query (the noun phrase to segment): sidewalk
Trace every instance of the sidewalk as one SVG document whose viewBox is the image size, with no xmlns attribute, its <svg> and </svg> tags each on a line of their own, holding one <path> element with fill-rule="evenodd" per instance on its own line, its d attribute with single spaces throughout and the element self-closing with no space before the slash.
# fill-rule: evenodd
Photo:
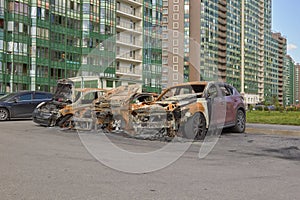
<svg viewBox="0 0 300 200">
<path fill-rule="evenodd" d="M 279 125 L 265 124 L 261 124 L 247 123 L 246 126 L 246 131 L 244 132 L 248 133 L 267 134 L 276 134 L 283 135 L 296 136 L 300 136 L 300 126 L 284 125 Z"/>
</svg>

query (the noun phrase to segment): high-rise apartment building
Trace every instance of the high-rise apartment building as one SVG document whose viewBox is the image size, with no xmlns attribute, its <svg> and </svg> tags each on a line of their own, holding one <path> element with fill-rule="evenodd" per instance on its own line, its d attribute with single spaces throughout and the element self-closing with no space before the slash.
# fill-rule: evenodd
<svg viewBox="0 0 300 200">
<path fill-rule="evenodd" d="M 91 0 L 10 0 L 6 1 L 0 0 L 0 90 L 8 92 L 19 90 L 42 90 L 51 91 L 56 84 L 57 79 L 78 76 L 100 76 L 107 80 L 108 86 L 117 86 L 113 81 L 121 78 L 133 83 L 140 82 L 146 91 L 160 91 L 161 69 L 161 34 L 162 0 L 103 0 L 99 1 Z M 148 59 L 143 59 L 145 54 Z M 96 86 L 91 82 L 90 86 Z M 142 72 L 148 70 L 146 74 Z"/>
<path fill-rule="evenodd" d="M 295 85 L 295 103 L 298 104 L 300 103 L 300 65 L 298 62 L 295 66 L 295 83 L 294 81 Z"/>
<path fill-rule="evenodd" d="M 200 17 L 200 1 L 189 1 L 175 0 L 173 1 L 163 0 L 163 18 L 162 22 L 163 30 L 163 41 L 162 45 L 163 51 L 162 59 L 163 59 L 162 87 L 164 88 L 184 82 L 199 80 L 200 76 L 199 70 L 200 66 L 200 63 L 198 58 L 200 53 L 200 25 L 199 21 Z M 193 8 L 191 5 L 192 2 Z"/>
<path fill-rule="evenodd" d="M 225 81 L 239 88 L 240 92 L 244 94 L 247 103 L 252 104 L 264 101 L 271 103 L 275 95 L 281 104 L 283 103 L 283 88 L 284 58 L 286 54 L 286 39 L 279 33 L 272 33 L 271 28 L 271 18 L 272 0 L 249 1 L 243 0 L 212 0 L 190 1 L 191 0 L 179 1 L 164 1 L 164 16 L 163 18 L 164 30 L 172 29 L 173 34 L 165 34 L 163 45 L 163 49 L 169 53 L 163 53 L 163 62 L 168 68 L 163 75 L 164 86 L 171 85 L 175 83 L 191 80 L 192 75 L 194 80 L 212 80 Z M 177 41 L 174 35 L 179 35 L 182 40 Z M 176 44 L 184 48 L 177 51 Z M 177 60 L 176 51 L 180 56 Z"/>
<path fill-rule="evenodd" d="M 133 79 L 142 80 L 142 64 L 143 62 L 142 57 L 143 45 L 142 41 L 143 37 L 143 3 L 140 1 L 117 1 L 116 8 L 117 12 L 116 17 L 116 26 L 117 30 L 116 41 L 117 42 L 116 49 L 116 75 L 126 77 Z"/>
<path fill-rule="evenodd" d="M 283 101 L 283 105 L 285 105 L 286 106 L 295 104 L 295 95 L 294 81 L 295 69 L 295 63 L 293 59 L 288 55 L 287 55 L 284 60 L 285 65 L 284 63 L 283 78 L 284 85 L 283 90 L 283 97 L 284 97 Z"/>
</svg>

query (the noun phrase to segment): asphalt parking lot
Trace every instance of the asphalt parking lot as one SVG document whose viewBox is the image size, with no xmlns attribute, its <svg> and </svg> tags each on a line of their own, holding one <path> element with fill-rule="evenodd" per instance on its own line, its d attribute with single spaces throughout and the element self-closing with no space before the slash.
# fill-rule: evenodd
<svg viewBox="0 0 300 200">
<path fill-rule="evenodd" d="M 221 135 L 213 149 L 203 159 L 198 158 L 199 150 L 204 144 L 200 141 L 194 142 L 176 161 L 161 168 L 148 173 L 128 173 L 103 164 L 82 141 L 82 137 L 75 131 L 63 131 L 57 128 L 48 128 L 37 126 L 32 121 L 24 121 L 8 121 L 0 123 L 0 199 L 26 199 L 132 199 L 239 199 L 299 199 L 300 193 L 299 189 L 300 183 L 300 137 L 296 136 L 272 134 L 257 134 L 253 132 L 244 134 L 236 134 L 228 133 Z M 154 152 L 166 146 L 168 142 L 138 140 L 121 136 L 117 134 L 108 135 L 109 142 L 127 151 L 137 153 Z M 102 139 L 104 134 L 91 134 L 93 141 L 97 146 L 97 139 Z M 102 147 L 103 151 L 113 159 L 113 153 Z M 173 155 L 177 151 L 173 151 L 165 155 Z M 103 161 L 114 161 L 107 158 Z"/>
</svg>

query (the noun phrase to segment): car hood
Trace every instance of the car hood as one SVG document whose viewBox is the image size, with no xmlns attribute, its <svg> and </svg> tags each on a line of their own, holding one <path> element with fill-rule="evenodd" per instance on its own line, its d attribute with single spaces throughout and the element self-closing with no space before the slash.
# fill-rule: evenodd
<svg viewBox="0 0 300 200">
<path fill-rule="evenodd" d="M 118 106 L 125 105 L 129 103 L 129 101 L 133 95 L 137 94 L 140 89 L 140 86 L 136 84 L 134 85 L 130 85 L 120 86 L 111 90 L 106 93 L 104 97 L 107 99 L 109 99 L 112 106 Z"/>
<path fill-rule="evenodd" d="M 71 80 L 65 79 L 61 80 L 59 80 L 57 84 L 57 88 L 53 96 L 53 99 L 57 101 L 64 102 L 71 101 L 72 99 L 72 91 L 74 87 L 74 83 Z"/>
<path fill-rule="evenodd" d="M 182 106 L 196 102 L 198 97 L 197 98 L 197 94 L 186 94 L 182 95 L 179 95 L 167 98 L 167 99 L 160 101 L 153 102 L 156 104 L 163 105 L 167 105 L 172 103 L 176 103 L 181 106 Z"/>
<path fill-rule="evenodd" d="M 150 105 L 145 105 L 141 107 L 134 109 L 134 111 L 132 112 L 139 113 L 150 113 L 148 114 L 153 113 L 157 114 L 161 113 L 165 114 L 166 112 L 164 108 L 165 107 L 160 106 L 162 105 L 156 104 L 152 104 Z"/>
<path fill-rule="evenodd" d="M 143 112 L 166 112 L 166 110 L 172 110 L 176 108 L 176 107 L 183 106 L 193 103 L 197 101 L 197 94 L 186 94 L 182 95 L 178 95 L 173 97 L 170 97 L 164 100 L 160 101 L 156 101 L 152 103 L 149 105 L 144 105 L 134 110 L 136 113 Z"/>
</svg>

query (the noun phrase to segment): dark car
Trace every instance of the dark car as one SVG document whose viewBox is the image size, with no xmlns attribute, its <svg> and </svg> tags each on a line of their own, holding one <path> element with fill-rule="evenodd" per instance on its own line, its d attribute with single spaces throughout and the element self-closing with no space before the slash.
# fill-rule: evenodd
<svg viewBox="0 0 300 200">
<path fill-rule="evenodd" d="M 17 92 L 8 94 L 1 97 L 0 98 L 0 121 L 3 121 L 8 120 L 14 118 L 31 118 L 34 110 L 36 106 L 42 102 L 49 101 L 52 99 L 52 94 L 47 92 L 35 91 L 23 91 L 21 92 Z"/>
</svg>

